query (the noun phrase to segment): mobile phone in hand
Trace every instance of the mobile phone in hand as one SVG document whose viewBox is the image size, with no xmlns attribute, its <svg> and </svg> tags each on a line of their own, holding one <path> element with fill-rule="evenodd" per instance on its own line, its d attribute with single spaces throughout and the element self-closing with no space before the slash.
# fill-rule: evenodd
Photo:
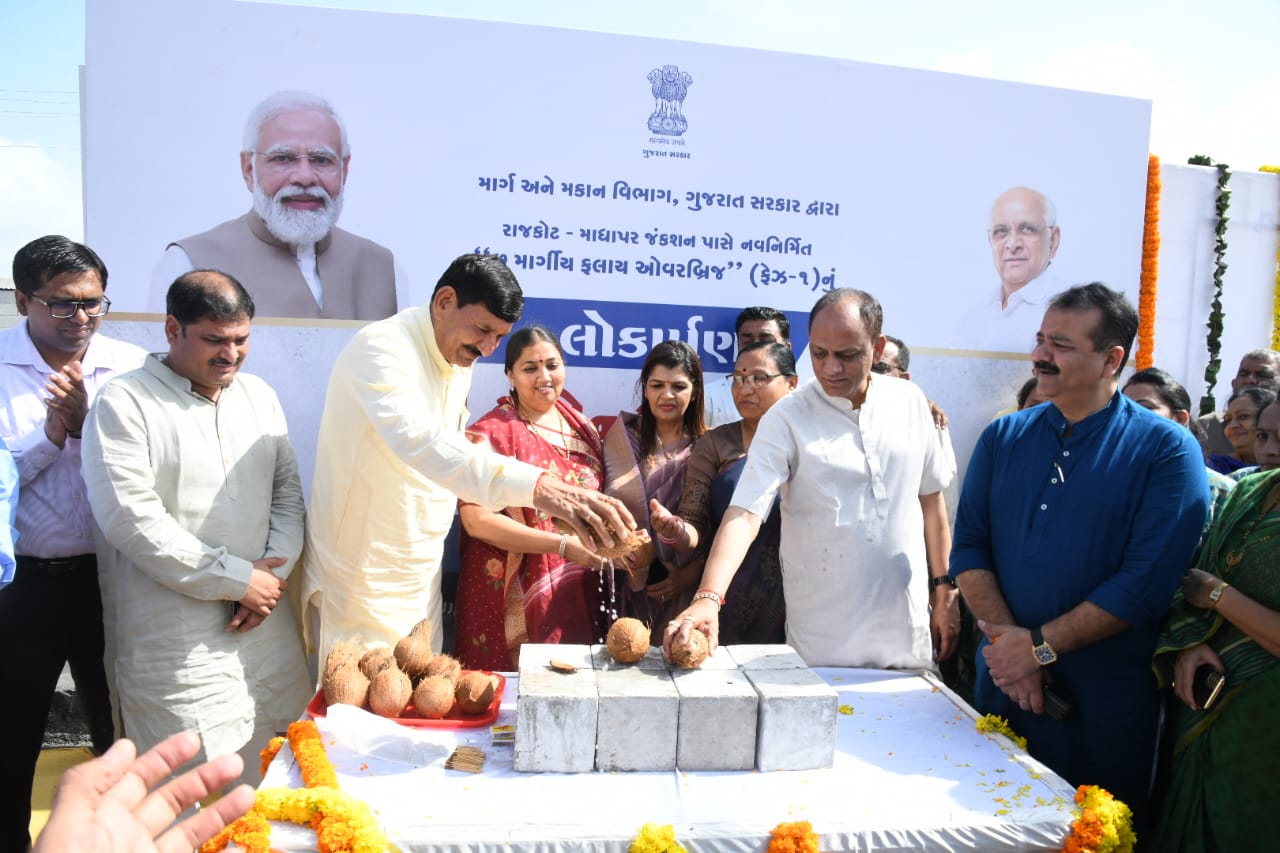
<svg viewBox="0 0 1280 853">
<path fill-rule="evenodd" d="M 1224 688 L 1226 683 L 1225 676 L 1210 664 L 1206 663 L 1197 668 L 1193 676 L 1192 695 L 1194 700 L 1201 710 L 1209 710 L 1216 701 Z"/>
</svg>

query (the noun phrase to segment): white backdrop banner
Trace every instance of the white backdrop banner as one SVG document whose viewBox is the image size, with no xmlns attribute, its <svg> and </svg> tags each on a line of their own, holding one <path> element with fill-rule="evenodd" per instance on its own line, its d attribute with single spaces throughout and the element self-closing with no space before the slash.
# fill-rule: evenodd
<svg viewBox="0 0 1280 853">
<path fill-rule="evenodd" d="M 984 323 L 968 320 L 1000 287 L 990 231 L 993 202 L 1011 187 L 1032 187 L 1054 202 L 1060 234 L 1050 271 L 1054 286 L 1101 279 L 1137 301 L 1150 105 L 1145 101 L 809 56 L 490 22 L 218 0 L 87 0 L 84 169 L 87 241 L 108 260 L 114 309 L 138 313 L 161 310 L 150 298 L 151 277 L 167 244 L 244 214 L 251 205 L 238 160 L 246 116 L 271 92 L 299 88 L 327 97 L 346 121 L 352 154 L 340 226 L 390 248 L 408 281 L 401 302 L 422 303 L 452 258 L 476 250 L 503 254 L 529 297 L 525 317 L 557 329 L 572 373 L 570 387 L 592 416 L 632 407 L 635 370 L 654 342 L 677 337 L 696 346 L 709 372 L 728 372 L 734 356 L 733 318 L 744 305 L 769 305 L 791 313 L 797 352 L 804 352 L 806 313 L 821 293 L 839 285 L 867 289 L 885 306 L 885 329 L 927 356 L 1030 351 L 1041 310 L 1028 311 L 1008 346 L 986 344 Z M 977 376 L 957 360 L 955 370 L 921 377 L 929 394 L 957 412 L 955 443 L 963 461 L 984 420 L 1009 402 L 1020 378 Z M 492 363 L 479 372 L 471 408 L 483 413 L 506 383 Z M 284 366 L 254 361 L 249 368 L 279 386 L 297 380 Z M 295 432 L 316 429 L 310 410 L 291 414 Z M 297 327 L 260 324 L 258 334 L 301 335 Z M 328 361 L 309 367 L 326 376 Z"/>
</svg>

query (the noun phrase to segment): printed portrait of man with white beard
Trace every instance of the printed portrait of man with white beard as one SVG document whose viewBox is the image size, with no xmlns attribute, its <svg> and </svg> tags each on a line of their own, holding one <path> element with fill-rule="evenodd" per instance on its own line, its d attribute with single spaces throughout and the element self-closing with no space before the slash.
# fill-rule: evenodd
<svg viewBox="0 0 1280 853">
<path fill-rule="evenodd" d="M 242 176 L 253 200 L 251 211 L 202 233 L 170 242 L 153 272 L 148 311 L 165 312 L 164 296 L 173 280 L 192 269 L 215 269 L 231 274 L 243 283 L 255 302 L 258 317 L 373 320 L 388 317 L 397 311 L 397 278 L 403 279 L 391 252 L 379 244 L 335 227 L 341 212 L 351 153 L 344 122 L 327 100 L 311 93 L 292 91 L 273 94 L 253 108 L 246 123 L 240 161 Z"/>
</svg>

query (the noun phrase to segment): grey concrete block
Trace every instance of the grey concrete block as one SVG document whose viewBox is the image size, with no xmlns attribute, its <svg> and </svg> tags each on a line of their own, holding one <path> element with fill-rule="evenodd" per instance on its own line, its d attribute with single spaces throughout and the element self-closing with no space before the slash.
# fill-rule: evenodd
<svg viewBox="0 0 1280 853">
<path fill-rule="evenodd" d="M 687 771 L 751 771 L 755 765 L 759 696 L 746 675 L 738 670 L 699 669 L 673 672 L 673 680 L 680 697 L 677 756 L 677 768 Z"/>
<path fill-rule="evenodd" d="M 789 669 L 806 668 L 804 661 L 788 644 L 743 644 L 726 647 L 730 656 L 743 671 L 766 669 Z"/>
<path fill-rule="evenodd" d="M 522 654 L 516 714 L 516 735 L 514 747 L 514 769 L 524 772 L 590 772 L 594 766 L 598 710 L 596 674 L 589 666 L 572 674 L 562 674 L 534 665 L 535 657 L 531 657 L 529 669 Z"/>
<path fill-rule="evenodd" d="M 587 645 L 559 644 L 526 644 L 521 645 L 519 664 L 519 673 L 522 679 L 526 672 L 548 671 L 550 661 L 554 659 L 577 666 L 581 670 L 593 670 L 592 647 Z"/>
<path fill-rule="evenodd" d="M 603 771 L 670 771 L 676 768 L 679 696 L 670 675 L 664 670 L 630 667 L 595 672 L 599 701 L 599 713 L 596 740 L 596 769 Z"/>
<path fill-rule="evenodd" d="M 737 671 L 740 667 L 729 651 L 729 647 L 720 646 L 697 668 L 701 670 L 720 670 Z M 675 672 L 685 671 L 680 668 L 672 665 L 671 670 Z"/>
<path fill-rule="evenodd" d="M 834 758 L 836 735 L 837 695 L 834 689 L 809 669 L 756 669 L 745 672 L 760 697 L 757 730 L 756 765 L 760 771 L 812 769 L 831 766 Z"/>
<path fill-rule="evenodd" d="M 643 669 L 665 671 L 667 667 L 662 655 L 662 649 L 658 647 L 650 647 L 645 657 L 633 664 L 625 664 L 614 661 L 608 651 L 607 646 L 600 644 L 591 647 L 592 656 L 595 668 L 599 670 L 615 670 L 635 667 Z"/>
</svg>

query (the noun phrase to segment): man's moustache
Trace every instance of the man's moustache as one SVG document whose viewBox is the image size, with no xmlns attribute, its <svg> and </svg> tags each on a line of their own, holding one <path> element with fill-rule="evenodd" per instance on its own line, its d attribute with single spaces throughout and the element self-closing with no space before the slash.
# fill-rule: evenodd
<svg viewBox="0 0 1280 853">
<path fill-rule="evenodd" d="M 1036 361 L 1032 363 L 1036 370 L 1040 372 L 1052 374 L 1057 374 L 1061 371 L 1056 366 L 1046 362 L 1040 361 Z"/>
</svg>

